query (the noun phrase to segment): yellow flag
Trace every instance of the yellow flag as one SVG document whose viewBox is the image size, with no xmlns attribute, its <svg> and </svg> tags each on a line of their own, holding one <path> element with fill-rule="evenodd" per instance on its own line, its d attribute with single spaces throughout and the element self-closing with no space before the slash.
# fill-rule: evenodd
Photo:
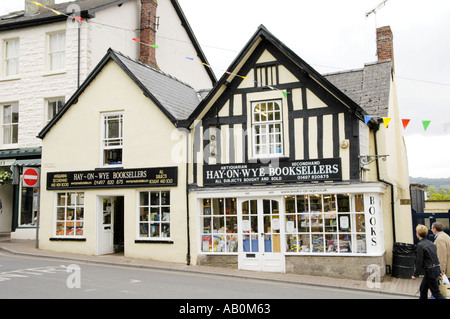
<svg viewBox="0 0 450 319">
<path fill-rule="evenodd" d="M 388 128 L 389 123 L 391 119 L 392 118 L 383 118 L 383 121 L 386 128 Z"/>
</svg>

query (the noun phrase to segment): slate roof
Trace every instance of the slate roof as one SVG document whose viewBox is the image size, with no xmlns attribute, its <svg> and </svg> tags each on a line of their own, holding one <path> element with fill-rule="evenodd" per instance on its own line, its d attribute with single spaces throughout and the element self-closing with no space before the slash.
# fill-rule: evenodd
<svg viewBox="0 0 450 319">
<path fill-rule="evenodd" d="M 78 98 L 102 70 L 105 65 L 111 60 L 115 61 L 118 65 L 134 82 L 143 92 L 143 94 L 151 100 L 176 127 L 182 126 L 199 104 L 201 97 L 192 87 L 161 71 L 125 56 L 120 53 L 113 50 L 109 49 L 107 53 L 79 88 L 72 96 L 62 109 L 42 130 L 38 135 L 39 138 L 43 138 L 72 105 L 77 104 Z"/>
<path fill-rule="evenodd" d="M 324 77 L 338 88 L 366 111 L 368 115 L 375 117 L 388 117 L 390 89 L 390 79 L 392 75 L 392 64 L 391 60 L 382 61 L 366 64 L 363 69 L 338 72 L 338 73 L 325 74 Z"/>
<path fill-rule="evenodd" d="M 67 16 L 63 15 L 57 15 L 53 12 L 49 10 L 45 10 L 34 14 L 25 14 L 25 10 L 20 10 L 22 11 L 13 12 L 6 15 L 0 16 L 0 30 L 11 28 L 11 29 L 15 28 L 26 27 L 38 24 L 67 20 Z M 109 7 L 122 4 L 131 0 L 77 0 L 79 1 L 74 1 L 55 4 L 55 10 L 66 14 L 68 6 L 74 3 L 80 7 L 81 16 L 87 18 L 92 18 L 94 13 L 97 11 L 105 9 Z"/>
<path fill-rule="evenodd" d="M 200 101 L 196 91 L 190 86 L 169 75 L 162 72 L 147 65 L 131 59 L 114 50 L 114 53 L 129 71 L 145 88 L 176 121 L 186 120 L 198 105 Z"/>
</svg>

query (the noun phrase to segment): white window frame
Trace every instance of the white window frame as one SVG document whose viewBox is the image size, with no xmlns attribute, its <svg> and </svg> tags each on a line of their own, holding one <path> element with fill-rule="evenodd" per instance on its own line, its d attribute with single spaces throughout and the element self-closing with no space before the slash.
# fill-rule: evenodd
<svg viewBox="0 0 450 319">
<path fill-rule="evenodd" d="M 172 198 L 171 200 L 172 195 L 170 190 L 143 190 L 138 192 L 137 196 L 138 196 L 137 229 L 136 235 L 138 240 L 153 241 L 171 241 L 172 237 L 172 221 L 173 215 L 171 208 Z M 163 202 L 163 198 L 162 193 L 168 193 L 169 197 L 169 202 Z M 152 228 L 159 230 L 158 231 L 158 236 L 152 236 Z M 154 195 L 158 195 L 158 203 L 152 201 Z M 147 236 L 143 236 L 143 230 L 147 229 Z M 166 237 L 164 230 L 167 230 L 167 226 L 169 234 Z M 148 201 L 143 201 L 146 195 Z"/>
<path fill-rule="evenodd" d="M 267 158 L 280 157 L 284 156 L 283 106 L 282 101 L 279 99 L 272 100 L 256 101 L 251 103 L 252 143 L 252 156 L 255 158 Z M 265 110 L 256 107 L 264 105 L 266 108 L 271 103 L 277 104 L 279 106 L 279 110 L 274 109 L 271 111 Z M 278 126 L 279 131 L 274 132 L 272 130 Z M 279 141 L 275 140 L 278 136 Z"/>
<path fill-rule="evenodd" d="M 200 213 L 199 214 L 199 239 L 200 243 L 199 254 L 229 254 L 236 255 L 238 252 L 238 242 L 239 235 L 238 226 L 239 220 L 238 216 L 237 201 L 237 197 L 206 197 L 199 200 Z"/>
<path fill-rule="evenodd" d="M 19 135 L 19 105 L 16 101 L 11 103 L 6 103 L 0 104 L 0 110 L 1 132 L 0 134 L 1 138 L 0 142 L 2 147 L 12 147 L 18 145 Z M 11 112 L 9 123 L 5 117 L 5 107 L 12 107 L 12 114 Z M 9 141 L 5 142 L 6 135 L 4 130 L 9 127 L 10 135 Z M 14 117 L 13 116 L 15 106 L 17 109 L 17 122 L 13 122 Z M 16 128 L 17 135 L 16 140 L 14 143 L 14 128 Z"/>
<path fill-rule="evenodd" d="M 114 112 L 102 113 L 101 120 L 101 167 L 110 167 L 112 166 L 117 167 L 123 166 L 123 152 L 124 130 L 123 126 L 124 120 L 124 111 Z M 116 117 L 120 117 L 119 132 L 119 136 L 111 138 L 108 138 L 108 127 L 107 122 L 109 118 L 114 118 Z M 119 148 L 122 152 L 122 161 L 117 163 L 107 163 L 106 158 L 106 152 L 113 150 L 119 150 Z"/>
<path fill-rule="evenodd" d="M 285 254 L 290 255 L 319 255 L 342 256 L 349 255 L 354 256 L 369 255 L 369 243 L 367 215 L 364 209 L 364 200 L 365 194 L 336 193 L 332 194 L 292 195 L 285 197 L 285 202 L 289 196 L 294 198 L 295 207 L 293 212 L 287 210 L 289 206 L 285 203 L 286 209 L 285 213 L 286 233 L 285 231 L 286 249 Z M 339 206 L 338 197 L 344 198 L 348 196 L 349 202 L 348 210 L 343 210 Z M 299 207 L 298 202 L 301 196 L 307 200 L 307 206 Z M 320 207 L 320 210 L 315 209 L 313 205 L 313 199 L 318 203 L 316 207 Z M 326 197 L 331 198 L 327 206 Z M 322 239 L 322 242 L 318 241 L 314 242 L 314 240 Z M 333 239 L 333 244 L 328 240 Z"/>
<path fill-rule="evenodd" d="M 65 71 L 66 67 L 66 31 L 58 31 L 56 32 L 52 32 L 47 34 L 47 70 L 50 72 L 58 72 Z M 57 47 L 53 48 L 52 43 L 52 38 L 56 36 L 58 41 L 64 41 L 64 44 L 58 43 Z M 60 57 L 60 61 L 59 65 L 55 65 L 56 57 Z"/>
<path fill-rule="evenodd" d="M 58 238 L 85 238 L 85 199 L 85 192 L 69 192 L 57 192 L 55 195 L 55 212 L 54 235 Z M 67 227 L 72 223 L 73 228 L 72 233 L 67 234 Z M 57 202 L 60 195 L 65 195 L 64 203 Z M 62 230 L 60 226 L 63 226 Z M 82 218 L 78 217 L 82 216 Z"/>
<path fill-rule="evenodd" d="M 3 41 L 3 76 L 7 78 L 14 78 L 18 76 L 19 74 L 19 68 L 20 46 L 20 42 L 19 38 L 16 38 L 12 39 L 8 39 Z M 9 48 L 11 43 L 16 43 L 16 52 L 12 52 Z M 14 63 L 15 63 L 14 71 L 10 73 L 10 68 L 13 62 Z"/>
<path fill-rule="evenodd" d="M 52 120 L 59 112 L 64 106 L 65 102 L 65 97 L 56 97 L 52 98 L 47 98 L 45 101 L 45 111 L 44 113 L 46 117 L 45 120 L 45 124 L 46 124 Z M 55 106 L 50 104 L 55 103 Z"/>
</svg>

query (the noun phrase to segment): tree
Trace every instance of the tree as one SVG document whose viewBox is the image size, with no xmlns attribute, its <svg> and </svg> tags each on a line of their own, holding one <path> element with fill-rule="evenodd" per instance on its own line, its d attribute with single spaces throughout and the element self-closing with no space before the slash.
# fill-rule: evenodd
<svg viewBox="0 0 450 319">
<path fill-rule="evenodd" d="M 428 201 L 429 200 L 450 200 L 450 188 L 446 189 L 436 190 L 435 187 L 429 187 L 427 190 Z"/>
</svg>

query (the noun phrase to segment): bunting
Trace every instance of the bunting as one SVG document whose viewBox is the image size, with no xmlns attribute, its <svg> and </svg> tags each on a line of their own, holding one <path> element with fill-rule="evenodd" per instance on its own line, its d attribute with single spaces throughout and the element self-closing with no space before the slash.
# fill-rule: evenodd
<svg viewBox="0 0 450 319">
<path fill-rule="evenodd" d="M 51 11 L 57 15 L 63 15 L 78 21 L 80 22 L 84 22 L 82 18 L 78 16 L 70 15 L 64 13 L 51 8 L 45 6 L 41 3 L 34 1 L 27 0 L 27 1 Z M 266 87 L 270 89 L 275 91 L 279 91 L 283 94 L 284 98 L 287 98 L 287 91 L 276 88 L 272 86 L 265 85 L 255 80 L 253 82 Z M 96 22 L 92 22 L 96 27 L 101 29 L 103 25 L 104 26 L 130 31 L 135 31 L 133 30 L 127 29 L 116 26 L 109 25 Z M 150 44 L 142 42 L 139 38 L 132 38 L 132 40 L 140 44 L 155 48 L 159 48 L 159 45 Z M 422 120 L 422 124 L 424 131 L 427 131 L 431 123 L 431 120 Z M 410 123 L 412 119 L 401 119 L 402 124 L 404 131 Z M 225 72 L 225 74 L 236 76 L 246 80 L 246 76 L 241 75 L 232 73 L 226 70 L 220 70 Z M 382 117 L 385 128 L 388 128 L 391 118 L 387 117 Z M 364 121 L 367 126 L 370 121 L 375 117 L 368 115 L 364 115 Z M 444 128 L 444 132 L 448 132 L 450 128 L 450 121 L 443 124 Z M 186 60 L 193 61 L 196 59 L 192 57 L 185 57 Z M 207 67 L 212 68 L 209 64 L 203 63 Z"/>
<path fill-rule="evenodd" d="M 59 15 L 63 15 L 76 20 L 80 22 L 84 21 L 83 20 L 81 17 L 77 16 L 68 15 L 61 12 L 48 7 L 38 2 L 33 1 L 29 1 L 32 3 L 39 6 L 51 11 L 56 14 Z"/>
<path fill-rule="evenodd" d="M 406 128 L 410 121 L 410 119 L 402 119 L 403 128 L 406 129 Z"/>
<path fill-rule="evenodd" d="M 431 120 L 423 120 L 421 121 L 424 131 L 428 131 L 427 130 L 431 122 Z M 385 128 L 388 128 L 391 118 L 387 117 L 383 117 L 381 118 L 377 118 L 382 120 L 384 124 Z M 402 125 L 403 125 L 403 129 L 406 130 L 407 126 L 411 123 L 411 119 L 401 119 Z M 364 121 L 367 126 L 370 121 L 370 120 L 374 118 L 373 116 L 368 115 L 364 115 Z M 448 131 L 450 127 L 450 122 L 447 122 L 443 124 L 444 128 L 444 132 Z"/>
</svg>

